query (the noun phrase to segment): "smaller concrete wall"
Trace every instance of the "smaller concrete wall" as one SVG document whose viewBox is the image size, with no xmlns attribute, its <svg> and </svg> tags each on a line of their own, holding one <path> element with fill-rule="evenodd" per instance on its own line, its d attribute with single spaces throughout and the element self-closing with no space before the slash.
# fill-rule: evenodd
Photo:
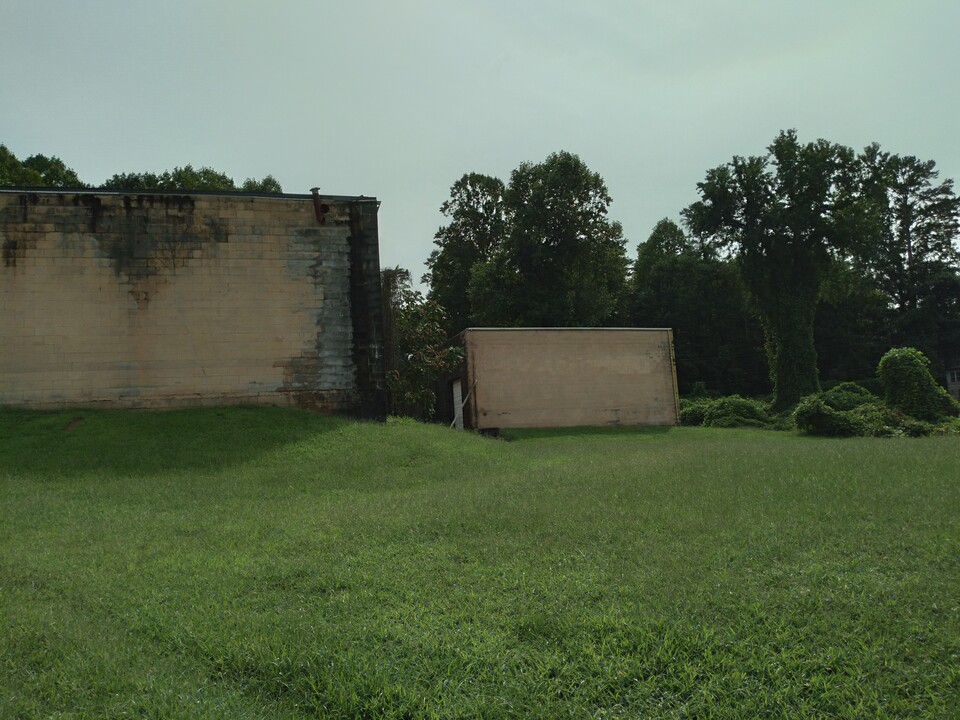
<svg viewBox="0 0 960 720">
<path fill-rule="evenodd" d="M 672 425 L 678 422 L 678 404 L 671 330 L 667 329 L 627 329 L 561 328 L 557 329 L 471 329 L 464 332 L 465 364 L 464 393 L 471 393 L 464 414 L 465 424 L 475 428 L 563 427 L 590 425 Z"/>
</svg>

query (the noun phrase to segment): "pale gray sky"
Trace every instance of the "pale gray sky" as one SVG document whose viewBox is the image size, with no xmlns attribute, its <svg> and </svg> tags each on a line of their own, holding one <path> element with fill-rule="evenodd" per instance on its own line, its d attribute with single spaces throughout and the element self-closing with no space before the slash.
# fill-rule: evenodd
<svg viewBox="0 0 960 720">
<path fill-rule="evenodd" d="M 576 153 L 605 179 L 613 199 L 610 215 L 623 223 L 631 255 L 661 217 L 677 218 L 708 169 L 739 155 L 760 154 L 781 129 L 795 127 L 804 141 L 821 137 L 858 148 L 876 140 L 885 150 L 936 160 L 942 177 L 960 178 L 959 3 L 954 0 L 631 0 L 339 0 L 0 0 L 0 141 L 21 159 L 36 153 L 59 156 L 87 182 L 99 183 L 116 172 L 162 171 L 178 165 L 211 166 L 237 179 L 274 174 L 287 192 L 305 192 L 316 184 L 329 193 L 379 197 L 382 266 L 402 265 L 421 275 L 450 185 L 469 170 L 507 177 L 521 161 L 539 161 L 558 149 Z"/>
</svg>

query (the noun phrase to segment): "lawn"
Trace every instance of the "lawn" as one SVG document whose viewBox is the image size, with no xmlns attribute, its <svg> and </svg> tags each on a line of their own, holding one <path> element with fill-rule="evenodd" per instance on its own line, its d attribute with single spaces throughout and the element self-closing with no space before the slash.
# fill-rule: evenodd
<svg viewBox="0 0 960 720">
<path fill-rule="evenodd" d="M 667 428 L 518 432 L 501 441 L 401 420 L 371 425 L 276 408 L 161 412 L 0 413 L 0 718 L 470 718 L 753 718 L 757 717 L 960 718 L 960 437 L 822 440 L 771 431 Z"/>
</svg>

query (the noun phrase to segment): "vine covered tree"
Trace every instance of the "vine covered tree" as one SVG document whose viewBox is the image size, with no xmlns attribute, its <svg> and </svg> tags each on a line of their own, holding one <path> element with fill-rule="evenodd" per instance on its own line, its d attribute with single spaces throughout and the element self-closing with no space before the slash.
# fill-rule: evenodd
<svg viewBox="0 0 960 720">
<path fill-rule="evenodd" d="M 820 390 L 813 334 L 814 322 L 820 288 L 835 253 L 845 252 L 863 239 L 870 215 L 870 204 L 863 190 L 856 154 L 848 148 L 822 140 L 802 145 L 793 130 L 780 133 L 769 147 L 766 156 L 736 157 L 729 163 L 708 171 L 706 179 L 697 185 L 701 198 L 683 212 L 690 229 L 735 253 L 743 278 L 762 323 L 776 410 L 793 406 L 802 396 Z"/>
</svg>

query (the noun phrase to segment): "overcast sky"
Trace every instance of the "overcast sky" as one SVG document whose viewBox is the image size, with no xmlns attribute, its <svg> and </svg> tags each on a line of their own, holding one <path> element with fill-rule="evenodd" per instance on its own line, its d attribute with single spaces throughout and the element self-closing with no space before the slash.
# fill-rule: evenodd
<svg viewBox="0 0 960 720">
<path fill-rule="evenodd" d="M 781 129 L 796 128 L 802 141 L 824 138 L 858 148 L 876 140 L 886 150 L 936 161 L 943 177 L 960 178 L 960 1 L 936 0 L 388 0 L 0 0 L 0 141 L 22 159 L 36 153 L 58 156 L 87 182 L 98 183 L 117 172 L 160 171 L 180 165 L 210 166 L 238 180 L 273 174 L 288 192 L 307 192 L 315 184 L 328 194 L 376 196 L 380 201 L 381 264 L 408 267 L 419 277 L 442 218 L 438 208 L 459 176 L 474 170 L 508 179 L 512 168 L 562 149 L 575 153 L 604 178 L 613 198 L 611 217 L 623 223 L 630 256 L 662 216 L 678 219 L 708 169 L 739 155 L 761 154 Z"/>
</svg>

